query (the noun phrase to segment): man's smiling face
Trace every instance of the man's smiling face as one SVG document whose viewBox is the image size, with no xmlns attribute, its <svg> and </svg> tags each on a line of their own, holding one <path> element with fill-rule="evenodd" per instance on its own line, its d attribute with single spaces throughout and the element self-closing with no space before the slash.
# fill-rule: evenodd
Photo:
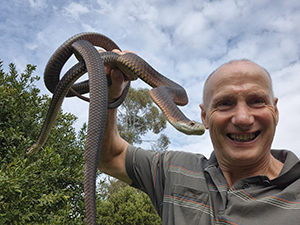
<svg viewBox="0 0 300 225">
<path fill-rule="evenodd" d="M 203 123 L 210 132 L 211 139 L 214 147 L 215 153 L 220 165 L 227 166 L 252 166 L 260 163 L 269 156 L 271 146 L 275 132 L 278 120 L 277 99 L 273 97 L 271 79 L 265 70 L 253 62 L 247 61 L 236 61 L 224 65 L 217 70 L 208 80 L 205 87 L 204 96 L 204 102 L 200 106 L 202 111 L 201 115 Z"/>
</svg>

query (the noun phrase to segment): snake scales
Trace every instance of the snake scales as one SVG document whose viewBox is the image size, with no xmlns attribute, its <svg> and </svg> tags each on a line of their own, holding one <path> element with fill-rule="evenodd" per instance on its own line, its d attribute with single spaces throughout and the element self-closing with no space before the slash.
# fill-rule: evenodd
<svg viewBox="0 0 300 225">
<path fill-rule="evenodd" d="M 96 224 L 96 211 L 95 194 L 96 173 L 99 161 L 101 145 L 103 138 L 107 115 L 107 108 L 114 108 L 119 106 L 125 98 L 129 88 L 130 81 L 124 90 L 122 95 L 115 103 L 107 104 L 107 79 L 104 68 L 105 63 L 115 68 L 117 67 L 132 80 L 139 78 L 154 88 L 149 92 L 152 99 L 161 109 L 166 116 L 168 120 L 175 128 L 184 133 L 189 134 L 202 135 L 205 129 L 202 124 L 190 120 L 178 109 L 177 105 L 186 105 L 188 101 L 185 90 L 179 85 L 160 74 L 142 59 L 135 54 L 129 53 L 121 56 L 110 51 L 114 49 L 121 49 L 111 40 L 102 34 L 90 33 L 81 33 L 72 37 L 66 41 L 53 53 L 46 66 L 44 74 L 44 81 L 47 88 L 53 95 L 47 115 L 38 139 L 31 147 L 27 149 L 26 154 L 30 156 L 37 152 L 45 143 L 55 121 L 64 97 L 69 97 L 81 95 L 85 93 L 90 93 L 89 117 L 86 143 L 84 156 L 85 160 L 84 177 L 84 190 L 87 224 Z M 66 73 L 60 80 L 59 78 L 63 66 L 73 53 L 81 60 L 70 69 Z M 80 76 L 87 72 L 90 80 L 74 84 Z M 107 52 L 99 54 L 94 46 L 103 47 Z"/>
</svg>

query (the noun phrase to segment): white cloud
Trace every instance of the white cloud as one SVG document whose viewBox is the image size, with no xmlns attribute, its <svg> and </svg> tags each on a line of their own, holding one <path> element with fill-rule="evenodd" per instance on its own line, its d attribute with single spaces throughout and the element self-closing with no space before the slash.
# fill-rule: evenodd
<svg viewBox="0 0 300 225">
<path fill-rule="evenodd" d="M 28 0 L 31 8 L 35 9 L 39 9 L 39 10 L 47 7 L 47 5 L 46 0 Z"/>
<path fill-rule="evenodd" d="M 63 13 L 65 13 L 67 17 L 71 17 L 71 19 L 73 19 L 77 20 L 83 15 L 89 13 L 90 10 L 85 6 L 75 2 L 71 2 L 66 8 L 65 6 Z"/>
<path fill-rule="evenodd" d="M 51 54 L 68 38 L 78 33 L 88 31 L 94 31 L 102 33 L 113 39 L 122 49 L 134 50 L 155 68 L 166 76 L 182 85 L 187 91 L 190 98 L 190 103 L 181 109 L 192 119 L 200 119 L 200 111 L 198 105 L 201 101 L 203 82 L 207 75 L 223 63 L 230 60 L 240 58 L 248 58 L 258 63 L 269 71 L 273 77 L 275 92 L 279 99 L 280 121 L 273 146 L 292 148 L 300 155 L 297 142 L 299 138 L 298 129 L 300 125 L 298 100 L 300 91 L 299 80 L 300 31 L 298 24 L 300 20 L 300 2 L 295 0 L 288 1 L 272 0 L 248 1 L 221 0 L 217 1 L 162 1 L 154 0 L 148 1 L 132 0 L 126 1 L 92 0 L 84 3 L 80 0 L 52 1 L 50 3 L 43 0 L 30 0 L 24 3 L 12 0 L 3 5 L 4 9 L 0 17 L 0 44 L 1 59 L 5 63 L 16 62 L 19 68 L 23 69 L 27 63 L 38 64 L 37 74 L 42 77 L 44 68 Z M 173 149 L 196 151 L 201 152 L 203 148 L 209 153 L 213 147 L 209 144 L 209 132 L 203 137 L 186 137 L 176 131 L 172 127 L 168 127 L 168 134 L 171 139 Z M 83 121 L 87 121 L 87 108 L 86 103 L 72 99 L 66 99 L 63 105 L 64 110 L 73 113 L 79 117 L 76 127 L 81 127 Z M 133 83 L 133 87 L 148 86 L 140 81 Z M 43 92 L 49 94 L 42 81 L 38 83 Z M 76 61 L 70 60 L 66 68 Z"/>
</svg>

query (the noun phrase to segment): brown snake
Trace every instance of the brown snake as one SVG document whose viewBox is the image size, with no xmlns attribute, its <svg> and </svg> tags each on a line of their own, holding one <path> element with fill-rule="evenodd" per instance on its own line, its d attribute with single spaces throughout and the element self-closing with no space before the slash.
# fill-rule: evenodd
<svg viewBox="0 0 300 225">
<path fill-rule="evenodd" d="M 119 48 L 112 40 L 98 33 L 82 33 L 72 37 L 65 42 L 56 50 L 47 63 L 44 74 L 44 81 L 47 88 L 53 95 L 48 112 L 37 142 L 27 149 L 26 154 L 30 156 L 37 152 L 45 143 L 55 121 L 64 97 L 69 97 L 81 95 L 90 92 L 89 118 L 87 135 L 84 158 L 85 158 L 84 181 L 84 193 L 87 222 L 87 224 L 96 224 L 96 205 L 95 201 L 96 197 L 96 174 L 99 162 L 101 145 L 103 138 L 107 115 L 107 108 L 115 108 L 119 106 L 125 98 L 129 88 L 129 82 L 122 95 L 119 100 L 112 104 L 107 104 L 107 80 L 104 68 L 104 64 L 108 64 L 114 68 L 118 68 L 132 80 L 139 78 L 151 86 L 150 95 L 153 100 L 161 109 L 166 116 L 168 120 L 175 128 L 184 133 L 189 134 L 202 135 L 205 129 L 203 125 L 195 121 L 191 121 L 178 109 L 177 105 L 186 105 L 188 101 L 185 90 L 179 85 L 165 77 L 156 71 L 140 57 L 134 54 L 130 53 L 121 56 L 112 52 L 107 52 L 99 54 L 94 46 L 98 46 L 103 48 L 108 51 Z M 74 66 L 63 76 L 61 80 L 59 78 L 63 66 L 74 52 L 77 58 L 82 60 Z M 88 71 L 89 76 L 89 80 L 74 85 L 76 80 Z"/>
</svg>

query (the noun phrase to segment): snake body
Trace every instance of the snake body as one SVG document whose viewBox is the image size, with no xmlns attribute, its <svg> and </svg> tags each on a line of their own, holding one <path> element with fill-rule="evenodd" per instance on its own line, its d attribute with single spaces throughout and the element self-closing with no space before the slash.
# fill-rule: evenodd
<svg viewBox="0 0 300 225">
<path fill-rule="evenodd" d="M 129 87 L 129 82 L 122 95 L 115 103 L 107 104 L 107 80 L 104 68 L 104 64 L 110 64 L 113 68 L 117 67 L 132 80 L 140 78 L 154 88 L 149 92 L 152 99 L 161 109 L 166 116 L 169 122 L 177 129 L 187 134 L 193 134 L 200 135 L 204 133 L 204 125 L 190 120 L 178 109 L 177 105 L 185 105 L 188 101 L 185 90 L 179 85 L 165 77 L 156 71 L 140 57 L 134 54 L 130 53 L 120 56 L 116 53 L 110 52 L 99 54 L 93 46 L 98 46 L 103 48 L 108 51 L 119 48 L 112 40 L 101 34 L 88 32 L 75 35 L 62 44 L 54 53 L 49 60 L 46 66 L 44 76 L 45 85 L 53 94 L 48 112 L 37 142 L 27 149 L 26 154 L 29 156 L 37 152 L 45 143 L 55 121 L 64 97 L 70 97 L 90 92 L 90 97 L 88 129 L 84 156 L 85 160 L 84 182 L 85 204 L 86 210 L 87 224 L 96 224 L 96 205 L 95 201 L 96 195 L 96 173 L 99 162 L 101 145 L 103 138 L 107 115 L 107 108 L 114 108 L 121 104 L 127 94 Z M 70 69 L 60 80 L 59 77 L 63 66 L 73 53 L 76 53 L 76 58 L 83 59 Z M 75 84 L 76 80 L 88 71 L 90 80 Z"/>
</svg>

